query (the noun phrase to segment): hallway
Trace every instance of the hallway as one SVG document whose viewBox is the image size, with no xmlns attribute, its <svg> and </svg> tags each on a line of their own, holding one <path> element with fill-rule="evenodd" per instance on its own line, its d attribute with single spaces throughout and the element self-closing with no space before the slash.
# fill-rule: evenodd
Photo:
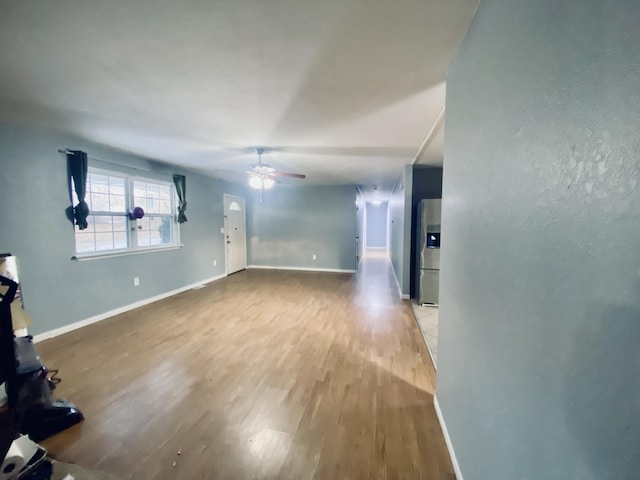
<svg viewBox="0 0 640 480">
<path fill-rule="evenodd" d="M 122 479 L 392 479 L 454 479 L 453 471 L 433 405 L 435 373 L 409 303 L 400 301 L 388 258 L 366 258 L 355 275 L 250 269 L 206 286 L 118 316 L 37 345 L 46 365 L 60 369 L 63 380 L 55 394 L 74 401 L 85 412 L 86 422 L 45 442 L 54 457 L 111 473 Z"/>
</svg>

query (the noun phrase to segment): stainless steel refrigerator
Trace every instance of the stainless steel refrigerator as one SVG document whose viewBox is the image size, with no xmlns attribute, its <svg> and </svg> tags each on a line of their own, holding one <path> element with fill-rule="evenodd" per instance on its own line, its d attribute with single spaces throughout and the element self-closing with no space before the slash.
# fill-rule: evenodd
<svg viewBox="0 0 640 480">
<path fill-rule="evenodd" d="M 418 278 L 418 304 L 431 304 L 438 305 L 439 299 L 440 242 L 441 220 L 441 199 L 427 199 L 420 202 L 418 208 L 418 221 L 419 237 L 418 249 L 419 253 Z"/>
</svg>

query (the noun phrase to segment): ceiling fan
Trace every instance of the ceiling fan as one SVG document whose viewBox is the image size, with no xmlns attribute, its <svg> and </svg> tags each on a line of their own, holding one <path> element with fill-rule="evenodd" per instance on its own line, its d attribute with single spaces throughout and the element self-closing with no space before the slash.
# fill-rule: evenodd
<svg viewBox="0 0 640 480">
<path fill-rule="evenodd" d="M 264 153 L 264 148 L 256 148 L 256 152 L 258 156 L 258 163 L 251 164 L 247 173 L 249 176 L 249 185 L 253 188 L 262 190 L 271 188 L 278 182 L 277 177 L 285 177 L 303 179 L 307 177 L 304 174 L 292 173 L 278 171 L 266 163 L 263 163 L 261 158 Z"/>
</svg>

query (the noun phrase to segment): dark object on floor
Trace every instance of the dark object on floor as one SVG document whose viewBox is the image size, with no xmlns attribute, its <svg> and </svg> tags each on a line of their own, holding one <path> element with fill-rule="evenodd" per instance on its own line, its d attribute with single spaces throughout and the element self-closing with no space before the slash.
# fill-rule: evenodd
<svg viewBox="0 0 640 480">
<path fill-rule="evenodd" d="M 11 304 L 14 300 L 19 285 L 4 276 L 0 276 L 0 343 L 0 389 L 2 389 L 0 399 L 0 446 L 1 472 L 4 478 L 20 480 L 50 480 L 53 471 L 51 462 L 46 459 L 46 450 L 25 437 L 18 434 L 22 419 L 19 407 L 21 396 L 19 370 L 16 354 L 16 345 L 14 341 L 11 311 Z"/>
<path fill-rule="evenodd" d="M 38 469 L 24 476 L 19 477 L 19 480 L 50 480 L 53 473 L 53 467 L 50 461 L 46 460 L 41 465 Z"/>
<path fill-rule="evenodd" d="M 73 404 L 63 400 L 52 400 L 52 381 L 47 378 L 49 372 L 41 362 L 33 344 L 31 336 L 14 338 L 18 391 L 19 389 L 18 409 L 22 417 L 21 431 L 29 436 L 35 441 L 40 441 L 68 428 L 84 420 L 82 413 Z"/>
<path fill-rule="evenodd" d="M 48 407 L 31 413 L 25 419 L 22 425 L 22 431 L 30 436 L 34 441 L 41 441 L 66 429 L 83 421 L 84 417 L 74 404 L 63 400 L 54 400 Z"/>
<path fill-rule="evenodd" d="M 46 458 L 46 450 L 40 448 L 34 456 L 30 460 L 23 470 L 27 471 L 19 476 L 19 480 L 50 480 L 53 473 L 53 466 L 51 461 Z"/>
</svg>

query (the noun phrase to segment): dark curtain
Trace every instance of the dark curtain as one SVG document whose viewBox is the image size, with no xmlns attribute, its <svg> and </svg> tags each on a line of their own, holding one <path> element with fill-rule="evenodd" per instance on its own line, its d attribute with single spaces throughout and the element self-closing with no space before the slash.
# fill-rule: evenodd
<svg viewBox="0 0 640 480">
<path fill-rule="evenodd" d="M 177 216 L 178 223 L 183 223 L 188 221 L 185 212 L 187 208 L 186 195 L 186 179 L 184 175 L 173 175 L 173 178 L 177 193 L 179 201 L 178 208 L 178 218 Z"/>
<path fill-rule="evenodd" d="M 72 223 L 78 226 L 81 231 L 87 228 L 87 218 L 90 212 L 87 203 L 85 202 L 88 161 L 86 152 L 80 151 L 67 151 L 67 164 L 68 186 L 71 205 L 66 211 L 67 216 Z M 72 192 L 73 187 L 75 187 L 75 191 L 78 198 L 78 203 L 74 208 Z"/>
</svg>

